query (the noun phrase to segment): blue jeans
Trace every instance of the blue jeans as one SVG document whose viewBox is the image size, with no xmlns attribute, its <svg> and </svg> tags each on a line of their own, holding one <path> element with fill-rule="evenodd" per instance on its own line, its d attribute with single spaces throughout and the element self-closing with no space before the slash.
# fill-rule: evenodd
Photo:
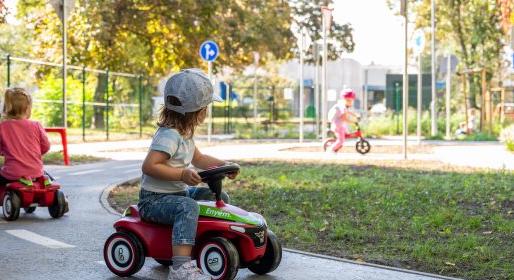
<svg viewBox="0 0 514 280">
<path fill-rule="evenodd" d="M 172 236 L 172 245 L 194 245 L 195 241 L 197 225 L 199 213 L 199 206 L 195 200 L 214 200 L 214 194 L 208 188 L 194 187 L 190 187 L 182 193 L 173 194 L 157 193 L 141 189 L 140 194 L 140 199 L 138 205 L 140 215 L 143 220 L 155 223 L 173 225 Z M 229 196 L 223 191 L 222 198 L 225 202 L 229 203 Z"/>
</svg>

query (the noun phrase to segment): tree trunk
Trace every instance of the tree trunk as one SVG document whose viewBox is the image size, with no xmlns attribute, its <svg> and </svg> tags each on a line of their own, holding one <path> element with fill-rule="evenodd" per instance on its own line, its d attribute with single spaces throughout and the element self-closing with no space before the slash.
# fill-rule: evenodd
<svg viewBox="0 0 514 280">
<path fill-rule="evenodd" d="M 94 99 L 94 103 L 105 103 L 105 93 L 107 85 L 107 78 L 106 74 L 100 73 L 98 75 L 97 85 L 95 90 Z M 93 125 L 94 123 L 94 128 L 99 129 L 103 129 L 105 126 L 104 114 L 105 112 L 105 105 L 94 105 L 94 118 Z"/>
</svg>

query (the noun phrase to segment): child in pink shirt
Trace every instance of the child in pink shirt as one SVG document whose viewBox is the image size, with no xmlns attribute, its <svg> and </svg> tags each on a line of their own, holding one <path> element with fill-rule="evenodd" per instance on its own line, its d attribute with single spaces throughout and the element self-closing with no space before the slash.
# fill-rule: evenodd
<svg viewBox="0 0 514 280">
<path fill-rule="evenodd" d="M 49 151 L 50 144 L 45 131 L 39 122 L 30 120 L 32 105 L 32 98 L 23 88 L 10 88 L 5 93 L 5 97 L 2 120 L 0 123 L 0 155 L 5 157 L 5 161 L 0 170 L 0 184 L 4 184 L 21 178 L 30 179 L 38 178 L 44 174 L 43 168 L 42 155 Z"/>
<path fill-rule="evenodd" d="M 331 123 L 330 130 L 336 135 L 336 140 L 331 148 L 333 152 L 336 152 L 342 147 L 345 140 L 345 134 L 349 133 L 348 123 L 354 123 L 353 119 L 359 118 L 354 113 L 350 112 L 350 110 L 356 97 L 355 92 L 351 89 L 345 89 L 341 94 L 341 100 L 336 103 L 329 111 L 328 116 Z"/>
</svg>

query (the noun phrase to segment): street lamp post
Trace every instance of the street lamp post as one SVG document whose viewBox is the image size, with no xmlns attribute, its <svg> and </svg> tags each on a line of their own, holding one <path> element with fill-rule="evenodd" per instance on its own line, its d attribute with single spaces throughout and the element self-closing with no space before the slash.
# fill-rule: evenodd
<svg viewBox="0 0 514 280">
<path fill-rule="evenodd" d="M 300 119 L 299 134 L 299 142 L 302 143 L 304 137 L 303 133 L 304 127 L 303 108 L 304 104 L 304 86 L 303 82 L 304 74 L 303 70 L 304 56 L 304 41 L 305 34 L 303 29 L 301 29 L 300 32 L 300 61 L 299 82 L 299 115 Z"/>
<path fill-rule="evenodd" d="M 431 0 L 431 95 L 432 99 L 431 106 L 431 135 L 434 136 L 437 134 L 437 126 L 436 105 L 436 60 L 435 31 L 436 33 L 435 26 L 435 11 L 436 7 L 435 4 L 435 0 Z"/>
<path fill-rule="evenodd" d="M 257 99 L 257 72 L 258 64 L 260 57 L 259 53 L 258 52 L 254 52 L 254 79 L 253 98 L 253 108 L 254 126 L 253 124 L 254 135 L 256 135 L 257 129 L 257 124 L 258 120 L 257 113 L 257 109 L 258 104 Z"/>
<path fill-rule="evenodd" d="M 328 57 L 327 38 L 328 32 L 330 28 L 332 17 L 332 13 L 333 9 L 325 6 L 321 7 L 322 13 L 323 37 L 323 46 L 322 69 L 322 105 L 321 103 L 322 111 L 322 139 L 325 139 L 327 136 L 327 77 L 327 65 Z"/>
</svg>

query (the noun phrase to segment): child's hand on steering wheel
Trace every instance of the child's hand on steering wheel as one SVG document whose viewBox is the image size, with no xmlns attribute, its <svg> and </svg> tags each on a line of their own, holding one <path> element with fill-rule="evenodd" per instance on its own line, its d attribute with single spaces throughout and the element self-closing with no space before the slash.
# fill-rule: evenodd
<svg viewBox="0 0 514 280">
<path fill-rule="evenodd" d="M 195 186 L 202 182 L 202 179 L 196 171 L 192 169 L 186 168 L 184 169 L 183 170 L 181 176 L 181 180 L 185 183 L 190 186 Z"/>
</svg>

